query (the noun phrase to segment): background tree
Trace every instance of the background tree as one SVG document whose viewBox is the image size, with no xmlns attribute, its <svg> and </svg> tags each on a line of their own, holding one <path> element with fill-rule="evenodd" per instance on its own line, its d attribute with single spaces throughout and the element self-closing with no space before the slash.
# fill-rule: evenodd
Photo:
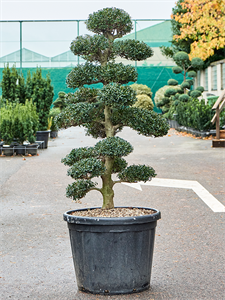
<svg viewBox="0 0 225 300">
<path fill-rule="evenodd" d="M 172 69 L 175 74 L 183 74 L 183 81 L 178 87 L 178 81 L 173 79 L 169 79 L 167 83 L 169 87 L 164 92 L 164 96 L 161 100 L 157 102 L 157 107 L 161 108 L 163 112 L 167 118 L 173 119 L 173 115 L 176 114 L 176 108 L 179 102 L 186 102 L 191 99 L 195 99 L 201 96 L 202 92 L 204 91 L 204 87 L 198 87 L 194 90 L 190 91 L 194 83 L 193 79 L 197 76 L 196 70 L 202 69 L 204 62 L 199 58 L 194 58 L 190 60 L 188 55 L 185 51 L 180 51 L 175 54 L 173 58 L 177 65 Z"/>
<path fill-rule="evenodd" d="M 76 66 L 67 76 L 67 84 L 69 88 L 79 89 L 73 94 L 68 94 L 66 106 L 59 117 L 60 126 L 85 126 L 88 135 L 104 138 L 93 147 L 86 147 L 74 149 L 62 160 L 64 164 L 70 166 L 68 173 L 75 181 L 67 187 L 67 196 L 77 200 L 83 197 L 91 190 L 97 190 L 102 194 L 103 200 L 102 209 L 109 209 L 114 207 L 114 193 L 113 186 L 120 182 L 128 182 L 147 181 L 156 175 L 153 168 L 145 165 L 132 165 L 127 167 L 127 163 L 123 157 L 132 152 L 133 148 L 127 141 L 115 136 L 124 126 L 129 126 L 141 134 L 146 135 L 163 136 L 168 132 L 168 125 L 166 120 L 155 112 L 132 107 L 136 100 L 136 95 L 132 88 L 123 84 L 137 81 L 137 73 L 134 67 L 120 63 L 116 64 L 113 59 L 118 56 L 133 60 L 144 60 L 153 54 L 151 48 L 142 42 L 134 40 L 120 41 L 115 40 L 132 31 L 132 22 L 129 15 L 125 11 L 115 8 L 106 8 L 89 15 L 86 25 L 88 29 L 96 34 L 92 36 L 78 36 L 71 44 L 71 51 L 87 60 L 85 64 Z M 101 176 L 102 186 L 98 188 L 92 178 Z M 102 89 L 93 89 L 85 85 L 103 83 Z M 112 174 L 117 174 L 118 180 L 113 180 Z"/>
<path fill-rule="evenodd" d="M 177 13 L 172 16 L 175 21 L 181 23 L 180 33 L 174 35 L 175 41 L 192 40 L 190 51 L 190 58 L 198 57 L 204 60 L 215 54 L 215 50 L 224 49 L 225 45 L 225 7 L 224 0 L 183 0 L 180 4 L 184 12 L 180 13 Z"/>
<path fill-rule="evenodd" d="M 181 39 L 177 40 L 173 39 L 170 41 L 171 45 L 170 47 L 164 46 L 160 47 L 162 54 L 168 58 L 173 58 L 176 53 L 180 51 L 183 51 L 187 53 L 190 53 L 190 46 L 193 41 L 193 40 L 188 37 L 187 39 Z M 182 28 L 182 24 L 179 22 L 175 20 L 173 16 L 177 15 L 181 15 L 187 12 L 187 9 L 182 7 L 181 2 L 182 4 L 184 0 L 178 0 L 174 8 L 172 8 L 171 23 L 171 28 L 173 36 L 176 35 L 180 35 L 181 33 L 180 29 Z"/>
<path fill-rule="evenodd" d="M 173 39 L 169 42 L 171 42 L 171 46 L 169 47 L 162 46 L 161 49 L 162 54 L 168 58 L 173 58 L 173 57 L 177 52 L 182 51 L 186 52 L 189 54 L 191 50 L 191 45 L 194 41 L 194 39 L 190 36 L 192 35 L 188 35 L 184 38 L 181 38 L 181 28 L 186 25 L 181 23 L 177 18 L 175 20 L 175 16 L 178 17 L 182 18 L 183 14 L 187 13 L 188 9 L 181 4 L 184 3 L 184 0 L 180 0 L 178 1 L 177 1 L 175 6 L 172 10 L 171 21 L 171 27 L 173 36 L 179 36 L 179 39 Z M 206 68 L 212 62 L 217 61 L 224 58 L 225 56 L 225 47 L 223 47 L 219 49 L 214 49 L 214 54 L 205 59 L 204 60 L 204 68 Z"/>
<path fill-rule="evenodd" d="M 35 73 L 34 71 L 31 78 L 31 76 L 29 72 L 28 73 L 26 84 L 26 98 L 28 99 L 32 99 L 36 106 L 39 117 L 39 125 L 38 130 L 40 131 L 47 130 L 48 124 L 48 119 L 51 105 L 52 105 L 54 96 L 53 87 L 51 84 L 51 80 L 49 75 L 45 78 L 42 77 L 42 73 L 41 68 L 37 68 Z"/>
</svg>

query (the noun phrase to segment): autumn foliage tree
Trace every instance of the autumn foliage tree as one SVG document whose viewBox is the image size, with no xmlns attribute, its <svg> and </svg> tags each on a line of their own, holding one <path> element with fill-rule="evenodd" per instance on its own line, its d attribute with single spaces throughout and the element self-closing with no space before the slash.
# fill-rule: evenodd
<svg viewBox="0 0 225 300">
<path fill-rule="evenodd" d="M 198 57 L 205 60 L 214 54 L 215 50 L 224 48 L 225 44 L 225 0 L 185 0 L 180 3 L 185 12 L 178 14 L 172 15 L 173 19 L 181 24 L 180 33 L 172 37 L 176 40 L 174 41 L 185 40 L 193 40 L 191 45 L 190 58 Z"/>
</svg>

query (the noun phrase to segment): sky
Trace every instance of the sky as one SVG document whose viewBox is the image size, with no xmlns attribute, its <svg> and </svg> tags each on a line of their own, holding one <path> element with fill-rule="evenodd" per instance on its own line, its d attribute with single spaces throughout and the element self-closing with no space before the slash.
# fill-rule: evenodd
<svg viewBox="0 0 225 300">
<path fill-rule="evenodd" d="M 132 19 L 162 19 L 160 20 L 170 19 L 173 7 L 175 6 L 175 0 L 152 0 L 136 1 L 128 0 L 120 1 L 116 0 L 112 1 L 105 0 L 100 1 L 88 0 L 90 1 L 67 0 L 63 1 L 51 0 L 0 0 L 0 21 L 47 20 L 87 20 L 90 14 L 106 7 L 116 7 L 125 10 L 130 15 Z M 22 47 L 49 57 L 52 57 L 69 50 L 70 42 L 77 36 L 77 22 L 22 22 Z M 0 22 L 0 57 L 10 54 L 20 49 L 20 22 Z M 136 31 L 156 24 L 156 22 L 145 22 L 141 21 L 136 23 Z M 85 22 L 79 22 L 79 35 L 89 34 L 84 23 Z"/>
<path fill-rule="evenodd" d="M 115 7 L 123 9 L 130 14 L 132 19 L 170 19 L 172 9 L 175 5 L 175 0 L 156 0 L 134 1 L 130 0 L 118 1 L 119 0 L 110 1 L 104 0 L 100 1 L 88 0 L 90 1 L 82 0 L 83 1 L 71 0 L 60 1 L 54 0 L 28 0 L 24 1 L 18 0 L 0 0 L 0 20 L 82 20 L 87 19 L 89 14 L 105 7 Z"/>
</svg>

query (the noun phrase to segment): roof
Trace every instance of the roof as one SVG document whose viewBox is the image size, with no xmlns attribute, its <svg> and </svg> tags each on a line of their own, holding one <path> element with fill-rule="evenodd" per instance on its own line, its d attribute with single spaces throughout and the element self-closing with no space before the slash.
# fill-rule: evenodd
<svg viewBox="0 0 225 300">
<path fill-rule="evenodd" d="M 149 45 L 151 47 L 169 46 L 171 45 L 170 41 L 172 40 L 172 35 L 173 37 L 171 26 L 171 21 L 165 21 L 160 23 L 146 28 L 138 31 L 136 33 L 136 39 L 140 41 L 142 41 Z M 121 38 L 121 40 L 128 39 L 135 39 L 135 33 L 131 33 Z"/>
<path fill-rule="evenodd" d="M 26 48 L 22 48 L 22 55 L 23 61 L 30 62 L 49 62 L 50 58 L 48 57 L 35 52 L 27 49 Z M 20 50 L 15 51 L 7 55 L 0 57 L 0 62 L 16 62 L 20 61 Z"/>
</svg>

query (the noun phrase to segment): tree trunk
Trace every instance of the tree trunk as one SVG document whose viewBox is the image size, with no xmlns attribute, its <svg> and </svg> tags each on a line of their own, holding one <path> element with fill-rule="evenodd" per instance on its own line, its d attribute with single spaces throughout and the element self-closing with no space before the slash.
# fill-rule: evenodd
<svg viewBox="0 0 225 300">
<path fill-rule="evenodd" d="M 109 157 L 106 157 L 105 160 L 105 164 L 106 170 L 104 174 L 102 176 L 102 185 L 101 192 L 103 196 L 103 202 L 102 209 L 110 209 L 114 208 L 114 202 L 113 200 L 114 196 L 114 192 L 113 187 L 114 183 L 111 177 L 112 169 L 114 161 L 114 159 Z"/>
</svg>

